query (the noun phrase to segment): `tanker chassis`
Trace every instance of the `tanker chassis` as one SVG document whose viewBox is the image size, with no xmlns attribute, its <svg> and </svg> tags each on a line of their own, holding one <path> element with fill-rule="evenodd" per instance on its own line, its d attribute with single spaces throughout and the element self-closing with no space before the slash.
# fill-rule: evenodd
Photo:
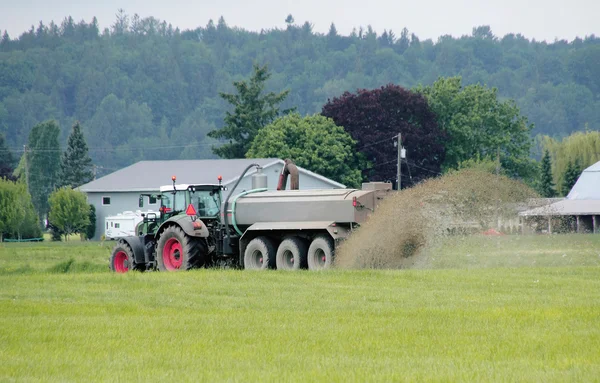
<svg viewBox="0 0 600 383">
<path fill-rule="evenodd" d="M 286 165 L 281 174 L 277 191 L 267 191 L 267 179 L 259 165 L 254 164 L 247 167 L 223 201 L 223 193 L 227 190 L 220 183 L 208 185 L 177 185 L 173 176 L 173 185 L 160 187 L 161 194 L 140 196 L 140 208 L 145 197 L 153 197 L 160 201 L 160 214 L 148 213 L 136 228 L 136 236 L 120 238 L 112 250 L 110 261 L 111 270 L 122 273 L 132 270 L 176 271 L 208 266 L 235 267 L 250 269 L 279 269 L 292 270 L 303 269 L 318 270 L 330 267 L 334 259 L 336 244 L 345 238 L 374 211 L 378 197 L 377 190 L 338 189 L 322 190 L 283 190 L 290 174 L 293 189 L 298 189 L 298 177 L 297 170 L 291 161 L 286 160 Z M 257 170 L 252 176 L 252 189 L 233 195 L 236 188 L 244 176 L 253 166 Z"/>
</svg>

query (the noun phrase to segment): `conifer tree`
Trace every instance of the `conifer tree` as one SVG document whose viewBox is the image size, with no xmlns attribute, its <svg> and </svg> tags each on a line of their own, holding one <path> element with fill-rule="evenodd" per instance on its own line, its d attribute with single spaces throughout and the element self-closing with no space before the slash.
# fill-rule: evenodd
<svg viewBox="0 0 600 383">
<path fill-rule="evenodd" d="M 223 128 L 209 132 L 208 137 L 220 139 L 228 139 L 229 143 L 213 148 L 213 152 L 223 158 L 244 158 L 251 144 L 259 130 L 275 120 L 280 114 L 279 106 L 289 94 L 289 89 L 278 94 L 272 92 L 262 95 L 266 82 L 271 76 L 266 65 L 261 67 L 255 64 L 253 76 L 248 80 L 233 82 L 238 94 L 219 93 L 222 98 L 234 106 L 234 112 L 226 112 L 225 124 Z M 290 112 L 286 110 L 284 114 Z"/>
<path fill-rule="evenodd" d="M 569 161 L 563 180 L 561 191 L 564 196 L 568 195 L 570 191 L 573 187 L 577 181 L 581 173 L 580 167 L 577 161 L 575 162 Z"/>
<path fill-rule="evenodd" d="M 35 125 L 30 133 L 28 143 L 28 151 L 26 157 L 26 174 L 28 174 L 27 180 L 33 203 L 41 221 L 46 217 L 49 209 L 48 201 L 48 197 L 56 187 L 59 182 L 60 172 L 60 149 L 59 140 L 60 128 L 57 122 L 52 120 Z"/>
<path fill-rule="evenodd" d="M 541 196 L 547 198 L 551 198 L 556 197 L 556 193 L 555 186 L 553 181 L 552 172 L 552 165 L 549 152 L 550 151 L 546 150 L 542 159 L 541 165 L 539 182 L 538 186 L 538 190 Z"/>
<path fill-rule="evenodd" d="M 15 163 L 14 158 L 10 150 L 6 144 L 4 135 L 0 133 L 0 179 L 5 178 L 11 180 L 13 179 L 14 163 Z"/>
<path fill-rule="evenodd" d="M 93 177 L 92 168 L 92 161 L 88 153 L 88 147 L 80 127 L 80 123 L 76 122 L 73 126 L 72 131 L 68 139 L 67 147 L 62 156 L 61 161 L 61 186 L 68 186 L 73 188 L 91 181 Z"/>
</svg>

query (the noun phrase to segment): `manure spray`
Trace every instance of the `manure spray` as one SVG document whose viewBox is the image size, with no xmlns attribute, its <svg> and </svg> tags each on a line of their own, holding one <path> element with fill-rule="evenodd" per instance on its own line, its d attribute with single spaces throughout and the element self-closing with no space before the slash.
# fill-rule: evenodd
<svg viewBox="0 0 600 383">
<path fill-rule="evenodd" d="M 505 221 L 517 217 L 516 205 L 538 195 L 533 190 L 520 182 L 506 177 L 475 169 L 465 169 L 426 181 L 412 188 L 403 190 L 384 199 L 374 214 L 337 249 L 335 265 L 340 268 L 423 268 L 428 266 L 431 249 L 447 236 L 483 232 L 494 228 L 499 220 Z"/>
</svg>

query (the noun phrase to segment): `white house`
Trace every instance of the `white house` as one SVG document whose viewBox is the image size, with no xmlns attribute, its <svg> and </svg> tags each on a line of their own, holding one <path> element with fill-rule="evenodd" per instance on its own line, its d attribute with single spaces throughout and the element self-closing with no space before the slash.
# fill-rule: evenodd
<svg viewBox="0 0 600 383">
<path fill-rule="evenodd" d="M 142 161 L 81 186 L 77 189 L 87 194 L 89 203 L 94 205 L 96 209 L 96 230 L 94 239 L 99 239 L 104 232 L 104 224 L 106 216 L 113 216 L 126 211 L 136 211 L 139 207 L 138 203 L 140 193 L 159 193 L 159 186 L 172 184 L 171 177 L 176 175 L 178 184 L 213 184 L 218 183 L 218 176 L 222 176 L 223 184 L 231 188 L 246 167 L 252 163 L 256 163 L 263 167 L 263 173 L 267 174 L 268 189 L 276 189 L 279 176 L 284 165 L 284 160 L 274 158 L 266 159 L 232 159 L 196 160 Z M 298 166 L 300 183 L 300 189 L 322 189 L 345 188 L 342 184 L 302 168 Z M 251 176 L 256 170 L 251 168 L 235 190 L 240 192 L 251 188 Z M 158 211 L 159 207 L 156 201 L 146 199 L 144 203 L 145 209 Z"/>
</svg>

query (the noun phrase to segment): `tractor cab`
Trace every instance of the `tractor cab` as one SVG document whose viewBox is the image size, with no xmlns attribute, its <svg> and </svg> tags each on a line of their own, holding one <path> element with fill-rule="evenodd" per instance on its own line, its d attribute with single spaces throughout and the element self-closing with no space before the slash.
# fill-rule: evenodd
<svg viewBox="0 0 600 383">
<path fill-rule="evenodd" d="M 143 208 L 145 197 L 158 201 L 160 205 L 159 213 L 147 213 L 136 228 L 137 235 L 154 234 L 161 224 L 173 217 L 180 214 L 192 215 L 205 221 L 211 221 L 218 220 L 222 199 L 221 191 L 225 188 L 220 184 L 206 184 L 200 185 L 178 184 L 174 182 L 173 185 L 160 186 L 160 194 L 140 194 L 138 207 Z"/>
<path fill-rule="evenodd" d="M 206 219 L 218 218 L 222 199 L 221 191 L 223 190 L 223 186 L 218 184 L 205 184 L 199 185 L 177 184 L 160 187 L 161 195 L 161 203 L 160 212 L 167 216 L 171 216 L 179 214 L 183 212 L 189 215 L 195 215 L 199 218 Z"/>
</svg>

